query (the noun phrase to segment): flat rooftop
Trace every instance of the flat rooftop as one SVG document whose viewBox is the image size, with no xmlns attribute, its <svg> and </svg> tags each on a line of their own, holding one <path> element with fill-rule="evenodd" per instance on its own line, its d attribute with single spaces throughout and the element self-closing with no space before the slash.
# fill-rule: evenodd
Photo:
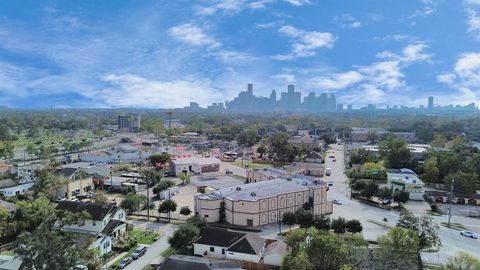
<svg viewBox="0 0 480 270">
<path fill-rule="evenodd" d="M 237 186 L 244 184 L 242 181 L 233 177 L 225 175 L 225 176 L 221 175 L 223 176 L 211 177 L 213 178 L 203 179 L 193 178 L 190 182 L 196 186 L 208 186 L 213 188 L 217 190 L 220 189 L 232 187 Z"/>
<path fill-rule="evenodd" d="M 214 157 L 202 158 L 204 157 L 186 157 L 184 158 L 180 158 L 172 159 L 172 163 L 176 164 L 174 165 L 194 164 L 198 165 L 202 165 L 219 164 L 220 162 L 220 160 Z"/>
<path fill-rule="evenodd" d="M 289 172 L 285 170 L 281 169 L 271 168 L 266 168 L 262 169 L 254 169 L 255 172 L 265 175 L 267 177 L 278 177 L 286 175 L 289 175 Z"/>
<path fill-rule="evenodd" d="M 418 177 L 416 174 L 409 170 L 404 171 L 398 170 L 392 170 L 387 172 L 388 179 L 389 178 L 393 180 L 400 181 L 404 182 L 408 184 L 423 184 L 423 183 Z"/>
<path fill-rule="evenodd" d="M 310 178 L 301 178 L 293 177 L 291 178 L 282 178 L 259 182 L 245 184 L 218 190 L 212 193 L 212 198 L 217 198 L 221 197 L 233 200 L 256 201 L 260 199 L 267 198 L 288 193 L 306 191 L 313 187 L 319 187 L 325 184 L 324 182 Z"/>
</svg>

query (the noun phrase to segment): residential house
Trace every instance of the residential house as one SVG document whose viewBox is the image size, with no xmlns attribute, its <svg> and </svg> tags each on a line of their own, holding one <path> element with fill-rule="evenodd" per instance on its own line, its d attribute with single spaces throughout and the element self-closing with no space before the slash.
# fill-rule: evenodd
<svg viewBox="0 0 480 270">
<path fill-rule="evenodd" d="M 24 194 L 35 184 L 32 182 L 20 183 L 16 183 L 16 182 L 10 179 L 5 179 L 7 180 L 0 180 L 0 193 L 5 197 L 10 197 Z"/>
<path fill-rule="evenodd" d="M 244 269 L 234 263 L 222 260 L 207 258 L 203 258 L 194 256 L 180 255 L 172 255 L 163 261 L 158 269 L 161 270 L 242 270 Z"/>
<path fill-rule="evenodd" d="M 269 240 L 258 236 L 256 234 L 248 233 L 235 232 L 222 228 L 207 227 L 202 230 L 200 238 L 193 243 L 194 249 L 194 255 L 199 256 L 227 259 L 227 260 L 251 262 L 256 263 L 263 263 L 264 256 Z"/>
<path fill-rule="evenodd" d="M 92 177 L 90 176 L 85 177 L 80 172 L 77 176 L 78 168 L 64 168 L 57 171 L 56 175 L 62 176 L 66 178 L 66 183 L 60 187 L 57 191 L 57 196 L 66 198 L 69 200 L 78 196 L 86 195 L 87 194 L 94 190 L 94 186 Z"/>
<path fill-rule="evenodd" d="M 89 215 L 82 224 L 69 225 L 65 227 L 66 230 L 71 232 L 82 233 L 98 236 L 100 235 L 105 236 L 110 236 L 114 239 L 127 235 L 126 224 L 126 212 L 122 208 L 108 204 L 101 204 L 86 202 L 63 201 L 57 204 L 57 210 L 62 210 L 74 213 L 88 213 Z"/>
<path fill-rule="evenodd" d="M 323 141 L 319 140 L 314 137 L 307 134 L 308 135 L 304 135 L 294 136 L 289 139 L 289 143 L 294 147 L 298 149 L 306 149 L 310 151 L 317 149 L 322 149 L 323 147 Z"/>
<path fill-rule="evenodd" d="M 6 210 L 12 217 L 18 208 L 16 204 L 1 200 L 0 201 L 0 208 L 2 208 Z"/>
</svg>

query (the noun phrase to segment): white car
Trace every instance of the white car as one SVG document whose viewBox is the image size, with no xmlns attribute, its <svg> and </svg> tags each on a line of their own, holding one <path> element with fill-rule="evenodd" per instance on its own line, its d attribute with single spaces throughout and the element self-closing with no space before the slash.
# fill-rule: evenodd
<svg viewBox="0 0 480 270">
<path fill-rule="evenodd" d="M 464 230 L 459 233 L 462 235 L 470 238 L 477 239 L 478 239 L 478 235 L 470 231 L 468 231 Z"/>
<path fill-rule="evenodd" d="M 339 205 L 342 205 L 342 201 L 340 200 L 335 199 L 331 201 L 333 202 L 332 203 Z"/>
</svg>

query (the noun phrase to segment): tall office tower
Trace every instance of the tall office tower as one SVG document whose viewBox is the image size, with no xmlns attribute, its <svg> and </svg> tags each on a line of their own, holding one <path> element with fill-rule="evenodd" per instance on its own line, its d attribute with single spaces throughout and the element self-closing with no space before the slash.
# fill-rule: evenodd
<svg viewBox="0 0 480 270">
<path fill-rule="evenodd" d="M 300 109 L 301 103 L 301 93 L 299 92 L 295 92 L 295 86 L 293 85 L 288 85 L 287 92 L 285 92 L 281 93 L 281 101 L 282 109 L 289 111 L 294 111 Z"/>
<path fill-rule="evenodd" d="M 277 99 L 276 95 L 276 91 L 274 90 L 273 89 L 270 95 L 270 100 L 272 101 L 276 101 Z"/>
<path fill-rule="evenodd" d="M 328 97 L 327 110 L 330 111 L 334 111 L 336 108 L 336 99 L 333 93 L 331 93 L 329 99 Z"/>
<path fill-rule="evenodd" d="M 327 109 L 328 97 L 327 93 L 321 93 L 319 100 L 319 107 L 320 105 L 319 111 L 326 111 Z"/>
<path fill-rule="evenodd" d="M 252 96 L 253 94 L 253 84 L 248 84 L 247 86 L 247 90 L 248 96 Z"/>
<path fill-rule="evenodd" d="M 343 104 L 340 103 L 336 105 L 337 110 L 339 111 L 343 111 L 344 107 Z"/>
<path fill-rule="evenodd" d="M 315 108 L 316 102 L 316 97 L 314 92 L 310 92 L 308 96 L 304 97 L 303 106 L 303 110 L 309 112 L 313 112 L 317 109 Z"/>
<path fill-rule="evenodd" d="M 269 103 L 269 110 L 275 110 L 277 107 L 277 97 L 275 89 L 274 91 L 273 89 L 270 95 L 268 105 Z"/>
<path fill-rule="evenodd" d="M 131 116 L 125 115 L 119 115 L 118 118 L 118 130 L 121 131 L 130 131 L 131 126 L 130 117 Z"/>
<path fill-rule="evenodd" d="M 428 99 L 428 109 L 431 110 L 433 109 L 434 105 L 434 100 L 433 96 L 429 96 Z"/>
<path fill-rule="evenodd" d="M 352 104 L 348 104 L 347 107 L 348 110 L 353 110 L 353 105 Z"/>
</svg>

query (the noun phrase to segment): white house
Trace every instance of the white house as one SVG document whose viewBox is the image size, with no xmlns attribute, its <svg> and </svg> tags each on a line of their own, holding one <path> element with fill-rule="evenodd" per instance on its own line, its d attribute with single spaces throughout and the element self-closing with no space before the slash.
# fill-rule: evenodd
<svg viewBox="0 0 480 270">
<path fill-rule="evenodd" d="M 16 182 L 10 179 L 5 179 L 7 180 L 1 180 L 0 183 L 0 193 L 5 197 L 10 197 L 14 196 L 21 195 L 27 192 L 34 184 L 33 182 L 20 183 L 16 183 Z"/>
<path fill-rule="evenodd" d="M 80 213 L 87 212 L 90 216 L 80 225 L 77 224 L 64 227 L 68 231 L 79 233 L 83 233 L 98 236 L 110 236 L 114 239 L 126 235 L 126 213 L 123 209 L 113 205 L 107 204 L 100 204 L 85 202 L 62 201 L 57 205 L 57 209 L 67 211 L 74 213 Z"/>
<path fill-rule="evenodd" d="M 112 237 L 106 235 L 102 235 L 96 236 L 84 233 L 81 233 L 77 234 L 77 245 L 84 248 L 97 250 L 99 255 L 101 256 L 108 253 L 112 251 Z"/>
<path fill-rule="evenodd" d="M 263 262 L 263 257 L 265 253 L 267 245 L 267 239 L 262 238 L 254 234 L 243 233 L 230 231 L 222 228 L 215 228 L 207 227 L 202 230 L 201 236 L 198 240 L 194 242 L 194 255 L 199 256 L 204 256 L 220 258 L 230 260 L 238 260 L 259 263 Z"/>
</svg>

